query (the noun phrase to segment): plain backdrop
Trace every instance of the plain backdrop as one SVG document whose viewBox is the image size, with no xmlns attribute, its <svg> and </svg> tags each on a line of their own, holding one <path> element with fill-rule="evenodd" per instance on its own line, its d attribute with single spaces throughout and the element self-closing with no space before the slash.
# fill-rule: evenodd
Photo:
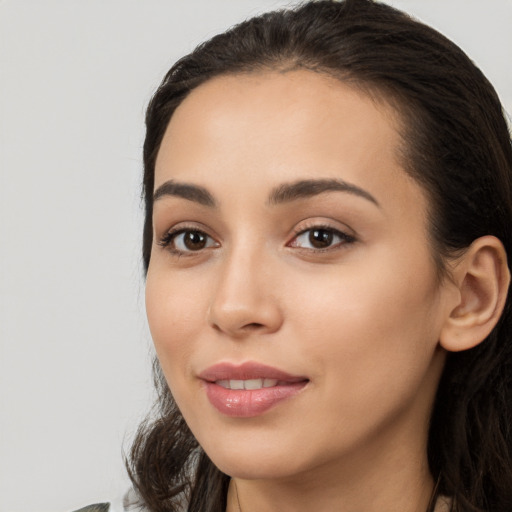
<svg viewBox="0 0 512 512">
<path fill-rule="evenodd" d="M 61 512 L 117 496 L 129 485 L 123 467 L 122 452 L 151 402 L 151 344 L 144 316 L 144 289 L 139 252 L 142 216 L 140 207 L 141 153 L 144 109 L 159 80 L 174 61 L 204 39 L 252 15 L 289 2 L 269 0 L 0 0 L 0 459 L 0 512 Z M 512 109 L 512 0 L 388 0 L 452 37 L 479 65 L 495 85 L 509 113 Z"/>
</svg>

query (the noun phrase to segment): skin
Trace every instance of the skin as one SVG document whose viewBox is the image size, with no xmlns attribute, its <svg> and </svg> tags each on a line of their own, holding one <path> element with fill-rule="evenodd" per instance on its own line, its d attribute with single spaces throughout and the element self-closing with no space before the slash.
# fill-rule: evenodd
<svg viewBox="0 0 512 512">
<path fill-rule="evenodd" d="M 424 512 L 433 486 L 426 459 L 427 424 L 446 353 L 439 346 L 439 336 L 459 296 L 452 280 L 438 282 L 427 234 L 427 199 L 421 188 L 404 172 L 399 157 L 399 120 L 392 108 L 339 81 L 308 71 L 286 71 L 214 78 L 193 91 L 176 110 L 167 129 L 156 161 L 155 190 L 170 180 L 206 188 L 217 206 L 200 204 L 197 200 L 164 193 L 154 203 L 154 243 L 147 277 L 146 300 L 149 325 L 164 374 L 189 427 L 215 464 L 236 480 L 242 512 L 264 511 Z M 230 418 L 218 412 L 209 402 L 198 373 L 219 362 L 241 363 L 254 360 L 309 379 L 307 386 L 297 395 L 255 418 Z M 375 201 L 349 191 L 333 190 L 274 204 L 268 198 L 277 187 L 301 180 L 343 180 L 369 193 Z M 207 235 L 205 248 L 188 250 L 181 235 L 167 238 L 167 247 L 160 243 L 171 229 L 196 229 Z M 334 232 L 332 244 L 323 250 L 313 247 L 308 237 L 315 225 Z M 228 495 L 228 512 L 239 510 L 233 484 Z"/>
</svg>

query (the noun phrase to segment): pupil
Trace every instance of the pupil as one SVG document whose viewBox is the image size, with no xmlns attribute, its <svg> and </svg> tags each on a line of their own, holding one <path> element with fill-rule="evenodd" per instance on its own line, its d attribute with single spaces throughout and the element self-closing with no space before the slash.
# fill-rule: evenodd
<svg viewBox="0 0 512 512">
<path fill-rule="evenodd" d="M 323 248 L 327 247 L 331 245 L 333 240 L 333 233 L 324 229 L 316 229 L 311 231 L 309 236 L 309 240 L 312 246 L 316 248 Z"/>
<path fill-rule="evenodd" d="M 202 233 L 198 231 L 190 231 L 185 233 L 184 242 L 185 246 L 190 250 L 198 250 L 203 248 L 206 244 L 206 236 Z"/>
</svg>

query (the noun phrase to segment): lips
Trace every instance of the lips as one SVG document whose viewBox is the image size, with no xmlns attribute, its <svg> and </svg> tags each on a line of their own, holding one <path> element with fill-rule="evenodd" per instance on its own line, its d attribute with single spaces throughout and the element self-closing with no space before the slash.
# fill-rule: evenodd
<svg viewBox="0 0 512 512">
<path fill-rule="evenodd" d="M 275 368 L 251 362 L 240 365 L 235 365 L 228 363 L 221 363 L 208 368 L 199 375 L 205 385 L 206 394 L 211 404 L 221 413 L 231 417 L 243 417 L 247 418 L 260 415 L 282 402 L 294 396 L 304 388 L 309 381 L 308 377 L 291 375 Z"/>
</svg>

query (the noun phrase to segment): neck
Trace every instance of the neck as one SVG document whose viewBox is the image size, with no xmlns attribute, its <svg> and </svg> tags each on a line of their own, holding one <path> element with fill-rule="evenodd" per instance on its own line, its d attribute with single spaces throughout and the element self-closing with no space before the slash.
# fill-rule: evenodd
<svg viewBox="0 0 512 512">
<path fill-rule="evenodd" d="M 354 450 L 354 454 L 345 454 L 336 465 L 321 465 L 302 474 L 294 474 L 291 478 L 252 479 L 234 478 L 229 488 L 227 512 L 254 512 L 264 510 L 268 512 L 331 512 L 335 510 L 339 512 L 397 512 L 426 512 L 434 486 L 434 482 L 430 474 L 425 450 L 427 430 L 419 443 L 410 443 L 411 438 L 419 439 L 418 431 L 408 432 L 404 428 L 399 436 L 394 428 L 390 428 L 389 439 L 383 439 L 382 435 L 373 441 L 368 442 Z M 235 490 L 235 483 L 238 490 L 239 506 Z"/>
<path fill-rule="evenodd" d="M 319 481 L 303 480 L 297 479 L 293 482 L 289 481 L 270 481 L 233 479 L 229 487 L 227 512 L 253 512 L 263 510 L 270 512 L 308 512 L 312 510 L 319 512 L 359 512 L 363 510 L 367 512 L 426 512 L 435 485 L 427 470 L 420 470 L 413 478 L 409 470 L 395 468 L 394 472 L 388 473 L 388 477 L 378 477 L 375 471 L 369 471 L 366 475 L 354 474 L 349 478 L 341 478 L 335 481 L 327 475 Z"/>
</svg>

